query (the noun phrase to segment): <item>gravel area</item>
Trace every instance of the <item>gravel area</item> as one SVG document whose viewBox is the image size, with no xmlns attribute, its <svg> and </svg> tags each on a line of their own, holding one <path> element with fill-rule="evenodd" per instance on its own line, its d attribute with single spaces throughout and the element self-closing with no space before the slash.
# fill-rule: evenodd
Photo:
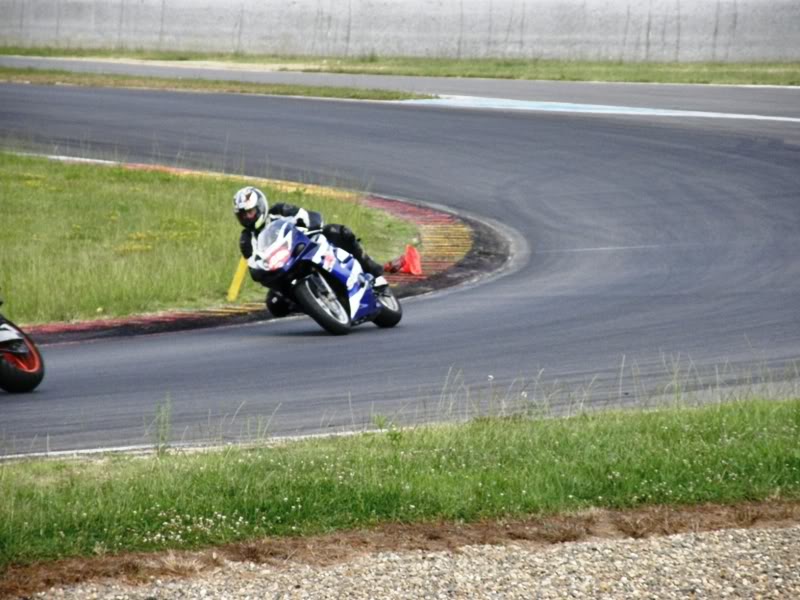
<svg viewBox="0 0 800 600">
<path fill-rule="evenodd" d="M 144 585 L 131 586 L 113 582 L 94 582 L 72 587 L 56 588 L 33 596 L 39 598 L 141 600 L 222 598 L 235 600 L 273 598 L 381 598 L 523 598 L 530 599 L 707 598 L 800 598 L 800 524 L 791 527 L 767 529 L 731 529 L 635 539 L 601 539 L 544 546 L 526 542 L 495 546 L 465 546 L 459 550 L 443 552 L 420 551 L 368 553 L 331 566 L 316 566 L 288 561 L 278 566 L 241 562 L 221 561 L 221 566 L 189 578 L 155 579 Z"/>
</svg>

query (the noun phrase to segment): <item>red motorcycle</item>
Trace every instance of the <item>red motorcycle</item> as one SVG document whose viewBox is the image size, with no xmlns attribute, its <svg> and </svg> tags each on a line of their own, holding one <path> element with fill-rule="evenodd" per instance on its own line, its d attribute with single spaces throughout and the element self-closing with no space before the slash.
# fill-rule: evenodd
<svg viewBox="0 0 800 600">
<path fill-rule="evenodd" d="M 34 343 L 20 328 L 0 314 L 0 388 L 10 393 L 23 393 L 32 391 L 40 384 L 44 376 L 44 362 L 38 349 Z"/>
</svg>

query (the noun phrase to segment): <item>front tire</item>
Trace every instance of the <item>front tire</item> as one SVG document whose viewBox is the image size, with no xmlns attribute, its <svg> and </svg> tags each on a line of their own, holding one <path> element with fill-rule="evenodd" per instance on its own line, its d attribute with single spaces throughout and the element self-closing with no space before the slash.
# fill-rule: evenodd
<svg viewBox="0 0 800 600">
<path fill-rule="evenodd" d="M 376 292 L 376 296 L 381 306 L 380 312 L 373 321 L 377 327 L 388 328 L 396 326 L 400 321 L 402 317 L 402 307 L 390 288 L 387 287 L 379 292 Z"/>
<path fill-rule="evenodd" d="M 24 338 L 16 342 L 12 352 L 10 347 L 0 348 L 0 388 L 10 393 L 28 393 L 35 389 L 41 382 L 44 376 L 44 362 L 36 346 L 28 336 L 14 327 Z"/>
<path fill-rule="evenodd" d="M 335 335 L 343 335 L 350 332 L 351 324 L 349 313 L 327 281 L 319 272 L 315 272 L 298 283 L 294 291 L 294 295 L 306 313 L 328 332 Z"/>
</svg>

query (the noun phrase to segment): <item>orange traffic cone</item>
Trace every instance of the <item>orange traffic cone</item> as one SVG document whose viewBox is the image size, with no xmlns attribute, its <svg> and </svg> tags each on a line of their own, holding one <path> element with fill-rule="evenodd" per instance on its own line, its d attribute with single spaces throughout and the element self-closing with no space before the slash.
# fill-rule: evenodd
<svg viewBox="0 0 800 600">
<path fill-rule="evenodd" d="M 395 273 L 400 272 L 415 275 L 422 275 L 421 260 L 420 255 L 416 248 L 410 245 L 407 245 L 405 253 L 401 256 L 391 261 L 387 262 L 384 266 L 384 270 L 388 273 Z"/>
</svg>

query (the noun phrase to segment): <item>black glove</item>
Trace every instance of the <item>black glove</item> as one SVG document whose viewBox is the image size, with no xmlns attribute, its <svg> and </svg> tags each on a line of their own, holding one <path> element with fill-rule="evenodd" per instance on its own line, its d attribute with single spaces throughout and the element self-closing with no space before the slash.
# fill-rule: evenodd
<svg viewBox="0 0 800 600">
<path fill-rule="evenodd" d="M 240 236 L 239 245 L 242 256 L 246 259 L 249 259 L 253 252 L 252 245 L 252 237 L 251 233 L 247 230 L 243 230 Z"/>
</svg>

